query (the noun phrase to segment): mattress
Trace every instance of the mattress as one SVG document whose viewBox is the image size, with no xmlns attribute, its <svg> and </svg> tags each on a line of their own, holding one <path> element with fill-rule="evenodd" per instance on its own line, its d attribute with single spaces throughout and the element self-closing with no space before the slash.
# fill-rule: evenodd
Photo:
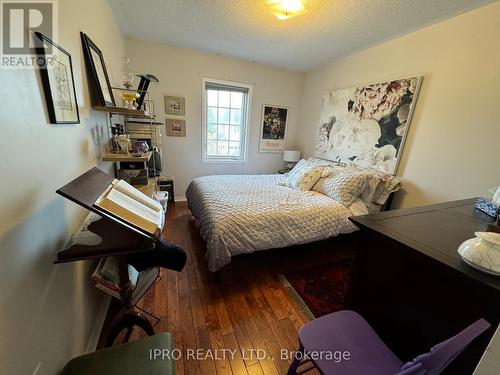
<svg viewBox="0 0 500 375">
<path fill-rule="evenodd" d="M 207 250 L 206 255 L 209 270 L 214 272 L 231 262 L 232 256 L 268 249 L 277 248 L 323 240 L 341 234 L 354 232 L 358 228 L 348 220 L 349 216 L 367 213 L 366 206 L 364 211 L 358 203 L 350 209 L 338 202 L 322 194 L 315 192 L 303 192 L 277 184 L 285 175 L 220 175 L 195 178 L 188 187 L 186 193 L 188 205 L 194 217 L 199 221 L 201 235 L 206 243 Z"/>
</svg>

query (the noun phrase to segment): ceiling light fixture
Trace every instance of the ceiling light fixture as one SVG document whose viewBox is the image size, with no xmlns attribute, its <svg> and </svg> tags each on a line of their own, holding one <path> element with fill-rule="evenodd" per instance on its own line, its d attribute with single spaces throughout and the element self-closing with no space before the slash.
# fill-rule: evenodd
<svg viewBox="0 0 500 375">
<path fill-rule="evenodd" d="M 304 13 L 306 9 L 303 3 L 303 0 L 267 0 L 266 3 L 267 8 L 280 20 L 284 20 L 298 15 Z"/>
</svg>

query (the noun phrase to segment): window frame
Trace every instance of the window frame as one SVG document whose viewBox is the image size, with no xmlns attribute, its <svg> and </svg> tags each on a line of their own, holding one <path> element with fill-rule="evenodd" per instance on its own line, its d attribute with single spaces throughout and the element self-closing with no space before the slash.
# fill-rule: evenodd
<svg viewBox="0 0 500 375">
<path fill-rule="evenodd" d="M 253 85 L 244 83 L 215 79 L 207 77 L 203 77 L 202 80 L 202 163 L 248 163 L 248 145 L 250 125 L 250 115 L 252 103 L 252 93 Z M 241 137 L 244 138 L 240 141 L 240 145 L 242 148 L 242 152 L 240 157 L 228 156 L 208 156 L 207 153 L 207 114 L 208 110 L 207 101 L 207 91 L 206 87 L 207 83 L 231 86 L 248 90 L 246 102 L 244 104 L 246 107 L 246 112 L 242 119 Z"/>
</svg>

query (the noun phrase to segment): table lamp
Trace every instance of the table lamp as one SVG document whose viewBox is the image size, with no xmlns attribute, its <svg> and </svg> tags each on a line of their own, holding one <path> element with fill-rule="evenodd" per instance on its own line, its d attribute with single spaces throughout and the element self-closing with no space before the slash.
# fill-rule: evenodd
<svg viewBox="0 0 500 375">
<path fill-rule="evenodd" d="M 294 166 L 300 159 L 301 155 L 301 151 L 291 150 L 284 150 L 283 155 L 283 159 L 286 163 L 287 161 L 286 168 L 290 171 Z"/>
</svg>

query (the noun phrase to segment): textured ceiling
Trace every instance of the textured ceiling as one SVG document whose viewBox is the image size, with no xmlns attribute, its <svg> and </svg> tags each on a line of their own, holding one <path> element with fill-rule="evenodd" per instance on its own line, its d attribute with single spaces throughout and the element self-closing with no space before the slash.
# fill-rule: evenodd
<svg viewBox="0 0 500 375">
<path fill-rule="evenodd" d="M 116 16 L 122 31 L 127 35 L 142 39 L 161 42 L 182 47 L 188 47 L 254 62 L 292 69 L 306 71 L 375 44 L 491 2 L 487 0 L 304 0 L 308 13 L 281 22 L 269 12 L 261 0 L 108 0 Z"/>
</svg>

